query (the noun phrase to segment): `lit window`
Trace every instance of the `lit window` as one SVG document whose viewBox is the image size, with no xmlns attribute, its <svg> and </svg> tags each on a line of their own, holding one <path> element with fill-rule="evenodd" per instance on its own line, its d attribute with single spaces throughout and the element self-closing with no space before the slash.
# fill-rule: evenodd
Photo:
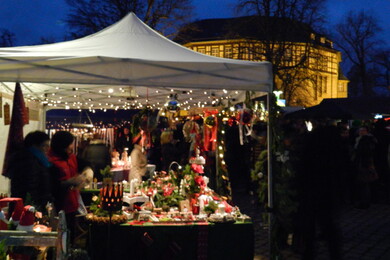
<svg viewBox="0 0 390 260">
<path fill-rule="evenodd" d="M 206 52 L 205 48 L 199 48 L 196 50 L 200 53 L 205 54 Z"/>
<path fill-rule="evenodd" d="M 227 58 L 233 58 L 233 54 L 232 47 L 230 46 L 225 46 L 224 50 L 225 52 L 224 57 Z"/>
<path fill-rule="evenodd" d="M 211 51 L 211 55 L 217 57 L 219 57 L 219 47 L 212 47 Z"/>
</svg>

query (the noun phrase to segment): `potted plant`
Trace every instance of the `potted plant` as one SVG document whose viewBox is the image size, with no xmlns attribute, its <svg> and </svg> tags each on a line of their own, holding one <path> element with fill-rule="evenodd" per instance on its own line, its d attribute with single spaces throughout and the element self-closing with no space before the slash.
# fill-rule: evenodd
<svg viewBox="0 0 390 260">
<path fill-rule="evenodd" d="M 108 164 L 105 168 L 100 170 L 100 173 L 103 179 L 103 185 L 107 184 L 112 185 L 113 181 L 112 179 L 113 177 L 113 173 L 111 172 L 111 168 Z"/>
</svg>

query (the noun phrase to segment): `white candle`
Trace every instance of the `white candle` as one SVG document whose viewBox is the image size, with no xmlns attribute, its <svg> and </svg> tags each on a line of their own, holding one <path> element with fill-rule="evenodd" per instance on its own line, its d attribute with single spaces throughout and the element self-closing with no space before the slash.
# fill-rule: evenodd
<svg viewBox="0 0 390 260">
<path fill-rule="evenodd" d="M 131 179 L 130 186 L 130 196 L 133 196 L 134 195 L 135 183 L 135 179 L 133 179 L 132 181 Z"/>
</svg>

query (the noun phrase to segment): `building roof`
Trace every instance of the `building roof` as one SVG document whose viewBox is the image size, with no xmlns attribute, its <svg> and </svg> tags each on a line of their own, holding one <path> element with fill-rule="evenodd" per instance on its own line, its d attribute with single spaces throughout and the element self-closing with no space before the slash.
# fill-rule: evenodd
<svg viewBox="0 0 390 260">
<path fill-rule="evenodd" d="M 341 80 L 345 80 L 349 81 L 349 80 L 344 74 L 342 70 L 340 65 L 339 64 L 338 73 L 338 79 Z"/>
<path fill-rule="evenodd" d="M 331 42 L 328 40 L 321 44 L 320 38 L 324 36 L 317 33 L 307 24 L 286 18 L 267 17 L 259 16 L 242 16 L 244 17 L 210 19 L 198 20 L 183 27 L 179 32 L 174 41 L 183 44 L 192 42 L 239 39 L 243 38 L 257 40 L 285 41 L 298 42 L 306 42 L 313 41 L 318 44 L 331 48 Z M 311 34 L 315 34 L 315 40 L 311 39 Z"/>
</svg>

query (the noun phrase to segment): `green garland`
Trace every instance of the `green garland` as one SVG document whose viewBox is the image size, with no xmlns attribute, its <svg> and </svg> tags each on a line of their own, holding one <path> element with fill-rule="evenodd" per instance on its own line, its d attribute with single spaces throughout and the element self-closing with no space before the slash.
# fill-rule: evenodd
<svg viewBox="0 0 390 260">
<path fill-rule="evenodd" d="M 270 123 L 273 138 L 271 144 L 271 150 L 273 155 L 272 159 L 273 183 L 273 200 L 274 204 L 272 210 L 274 218 L 272 223 L 270 223 L 272 232 L 271 237 L 271 259 L 282 259 L 281 252 L 281 246 L 286 243 L 288 234 L 293 232 L 293 218 L 298 208 L 298 203 L 296 199 L 297 190 L 292 185 L 296 175 L 291 162 L 293 160 L 288 152 L 287 148 L 284 144 L 285 134 L 280 124 L 281 120 L 280 108 L 276 106 L 275 99 L 271 103 L 272 108 L 269 115 L 269 125 Z M 252 181 L 257 184 L 257 189 L 259 201 L 264 207 L 266 212 L 269 206 L 268 203 L 268 193 L 267 150 L 263 150 L 260 154 L 254 168 L 251 172 Z M 263 220 L 269 221 L 267 213 Z"/>
</svg>

